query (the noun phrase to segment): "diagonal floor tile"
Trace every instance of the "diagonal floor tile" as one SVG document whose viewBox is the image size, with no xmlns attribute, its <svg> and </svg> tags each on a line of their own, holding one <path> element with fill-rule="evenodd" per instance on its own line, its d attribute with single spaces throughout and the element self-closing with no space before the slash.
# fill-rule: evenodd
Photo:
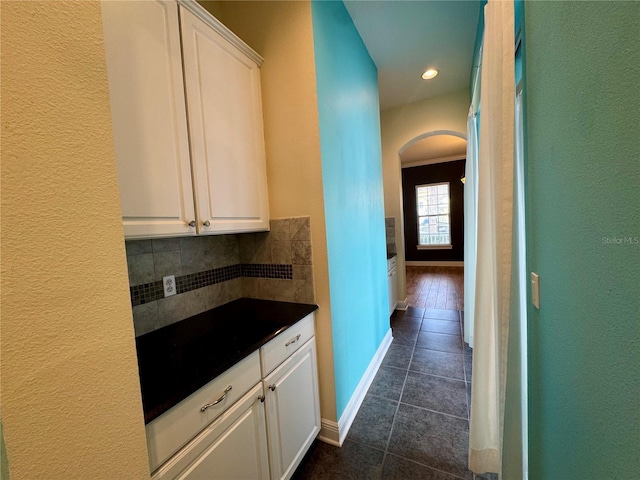
<svg viewBox="0 0 640 480">
<path fill-rule="evenodd" d="M 395 367 L 404 369 L 408 369 L 411 358 L 413 347 L 396 344 L 394 341 L 390 346 L 381 365 L 384 366 Z"/>
<path fill-rule="evenodd" d="M 468 411 L 470 403 L 472 350 L 462 343 L 461 329 L 464 321 L 463 313 L 448 309 L 458 307 L 433 308 L 443 303 L 439 300 L 441 282 L 447 283 L 446 298 L 448 303 L 452 288 L 461 300 L 463 279 L 461 268 L 452 272 L 437 270 L 413 270 L 414 280 L 409 277 L 410 266 L 407 272 L 407 283 L 413 285 L 413 296 L 420 301 L 406 311 L 395 311 L 391 317 L 391 324 L 395 338 L 367 394 L 349 435 L 341 449 L 316 441 L 294 475 L 294 479 L 362 479 L 451 480 L 458 478 L 473 480 L 474 474 L 467 469 L 468 443 L 468 415 L 458 417 L 430 410 L 434 407 L 449 412 Z M 476 479 L 496 479 L 490 475 L 476 475 Z M 404 403 L 405 401 L 427 406 L 417 407 Z M 463 385 L 463 395 L 459 395 L 460 385 Z"/>
<path fill-rule="evenodd" d="M 364 400 L 349 431 L 347 438 L 351 440 L 357 441 L 379 449 L 386 449 L 397 406 L 397 402 L 367 395 Z"/>
<path fill-rule="evenodd" d="M 391 316 L 391 327 L 410 327 L 419 329 L 421 325 L 422 321 L 422 317 L 402 316 L 395 317 Z"/>
<path fill-rule="evenodd" d="M 423 317 L 430 319 L 436 319 L 443 320 L 454 321 L 458 322 L 460 317 L 459 316 L 459 311 L 455 310 L 437 309 L 427 308 L 424 313 Z"/>
<path fill-rule="evenodd" d="M 409 369 L 421 373 L 441 376 L 465 381 L 463 363 L 463 355 L 419 348 L 415 348 L 411 364 Z"/>
<path fill-rule="evenodd" d="M 401 404 L 396 417 L 389 446 L 389 451 L 405 458 L 410 458 L 420 463 L 431 467 L 469 480 L 473 480 L 473 473 L 467 469 L 468 445 L 468 420 L 457 418 L 407 405 Z"/>
<path fill-rule="evenodd" d="M 412 461 L 389 454 L 385 459 L 382 475 L 382 480 L 455 480 L 458 478 L 445 473 L 416 463 Z"/>
<path fill-rule="evenodd" d="M 420 332 L 419 327 L 405 326 L 393 326 L 392 329 L 394 343 L 408 346 L 412 347 L 415 345 L 418 334 Z"/>
<path fill-rule="evenodd" d="M 451 335 L 434 333 L 421 331 L 418 336 L 416 347 L 453 353 L 462 353 L 462 341 L 460 335 Z"/>
<path fill-rule="evenodd" d="M 291 480 L 328 480 L 343 479 L 348 480 L 373 479 L 380 479 L 381 475 L 384 452 L 352 441 L 346 440 L 341 448 L 330 445 L 316 440 L 294 474 Z"/>
<path fill-rule="evenodd" d="M 395 401 L 399 401 L 402 391 L 406 374 L 405 370 L 389 367 L 381 366 L 378 371 L 367 394 L 383 397 Z"/>
<path fill-rule="evenodd" d="M 461 331 L 460 324 L 455 322 L 445 320 L 423 319 L 421 326 L 421 330 L 425 331 L 455 335 L 460 335 Z"/>
<path fill-rule="evenodd" d="M 425 375 L 410 371 L 408 375 L 400 402 L 468 419 L 468 414 L 465 382 L 446 378 L 429 375 Z"/>
<path fill-rule="evenodd" d="M 425 310 L 425 308 L 413 306 L 408 306 L 406 310 L 395 310 L 393 315 L 401 316 L 405 316 L 416 317 L 422 318 L 424 314 Z"/>
<path fill-rule="evenodd" d="M 463 355 L 464 362 L 465 378 L 466 382 L 471 382 L 472 376 L 472 369 L 473 357 L 468 355 Z"/>
</svg>

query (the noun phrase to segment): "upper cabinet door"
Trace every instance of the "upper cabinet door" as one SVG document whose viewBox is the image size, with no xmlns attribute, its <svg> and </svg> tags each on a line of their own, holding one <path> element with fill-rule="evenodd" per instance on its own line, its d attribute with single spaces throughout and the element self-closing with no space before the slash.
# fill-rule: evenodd
<svg viewBox="0 0 640 480">
<path fill-rule="evenodd" d="M 188 224 L 195 219 L 182 70 L 178 10 L 176 1 L 101 1 L 116 158 L 117 158 L 124 230 L 126 238 L 169 236 L 195 234 L 197 230 Z"/>
<path fill-rule="evenodd" d="M 259 69 L 258 65 L 228 40 L 219 33 L 193 13 L 181 6 L 180 10 L 183 45 L 184 68 L 197 216 L 199 233 L 217 233 L 268 230 L 268 204 Z"/>
</svg>

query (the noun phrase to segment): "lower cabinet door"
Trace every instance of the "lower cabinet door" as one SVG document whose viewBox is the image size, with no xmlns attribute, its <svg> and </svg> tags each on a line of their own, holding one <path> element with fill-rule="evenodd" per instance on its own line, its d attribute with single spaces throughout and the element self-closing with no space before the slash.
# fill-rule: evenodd
<svg viewBox="0 0 640 480">
<path fill-rule="evenodd" d="M 392 315 L 396 307 L 398 299 L 397 292 L 397 272 L 395 268 L 388 274 L 389 303 L 389 315 Z"/>
<path fill-rule="evenodd" d="M 268 376 L 264 379 L 267 414 L 267 426 L 269 442 L 269 454 L 272 480 L 289 479 L 292 475 L 320 430 L 320 415 L 315 338 L 311 338 L 308 342 Z"/>
<path fill-rule="evenodd" d="M 158 469 L 153 476 L 153 480 L 183 479 L 196 480 L 234 480 L 269 479 L 269 470 L 264 403 L 262 384 L 258 384 L 226 412 L 190 442 L 165 464 Z"/>
</svg>

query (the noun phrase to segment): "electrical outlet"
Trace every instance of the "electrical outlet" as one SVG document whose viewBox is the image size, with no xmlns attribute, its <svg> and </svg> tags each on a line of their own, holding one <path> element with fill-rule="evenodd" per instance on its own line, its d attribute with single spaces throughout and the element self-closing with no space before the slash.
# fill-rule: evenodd
<svg viewBox="0 0 640 480">
<path fill-rule="evenodd" d="M 171 276 L 167 276 L 163 277 L 164 298 L 165 297 L 166 297 L 174 295 L 177 293 L 177 289 L 174 275 L 169 275 Z"/>
<path fill-rule="evenodd" d="M 539 276 L 535 273 L 531 272 L 531 290 L 532 302 L 535 308 L 540 309 L 540 304 L 539 281 Z"/>
</svg>

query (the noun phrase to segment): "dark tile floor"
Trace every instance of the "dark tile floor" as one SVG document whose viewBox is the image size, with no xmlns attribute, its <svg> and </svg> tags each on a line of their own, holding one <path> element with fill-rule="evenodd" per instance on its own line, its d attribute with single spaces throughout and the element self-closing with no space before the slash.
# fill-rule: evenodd
<svg viewBox="0 0 640 480">
<path fill-rule="evenodd" d="M 497 475 L 475 475 L 467 469 L 470 391 L 472 352 L 462 341 L 462 319 L 458 311 L 410 307 L 406 312 L 396 311 L 391 319 L 394 339 L 356 417 L 342 448 L 316 441 L 294 475 L 294 480 L 357 479 L 401 479 L 412 480 L 497 479 Z"/>
</svg>

